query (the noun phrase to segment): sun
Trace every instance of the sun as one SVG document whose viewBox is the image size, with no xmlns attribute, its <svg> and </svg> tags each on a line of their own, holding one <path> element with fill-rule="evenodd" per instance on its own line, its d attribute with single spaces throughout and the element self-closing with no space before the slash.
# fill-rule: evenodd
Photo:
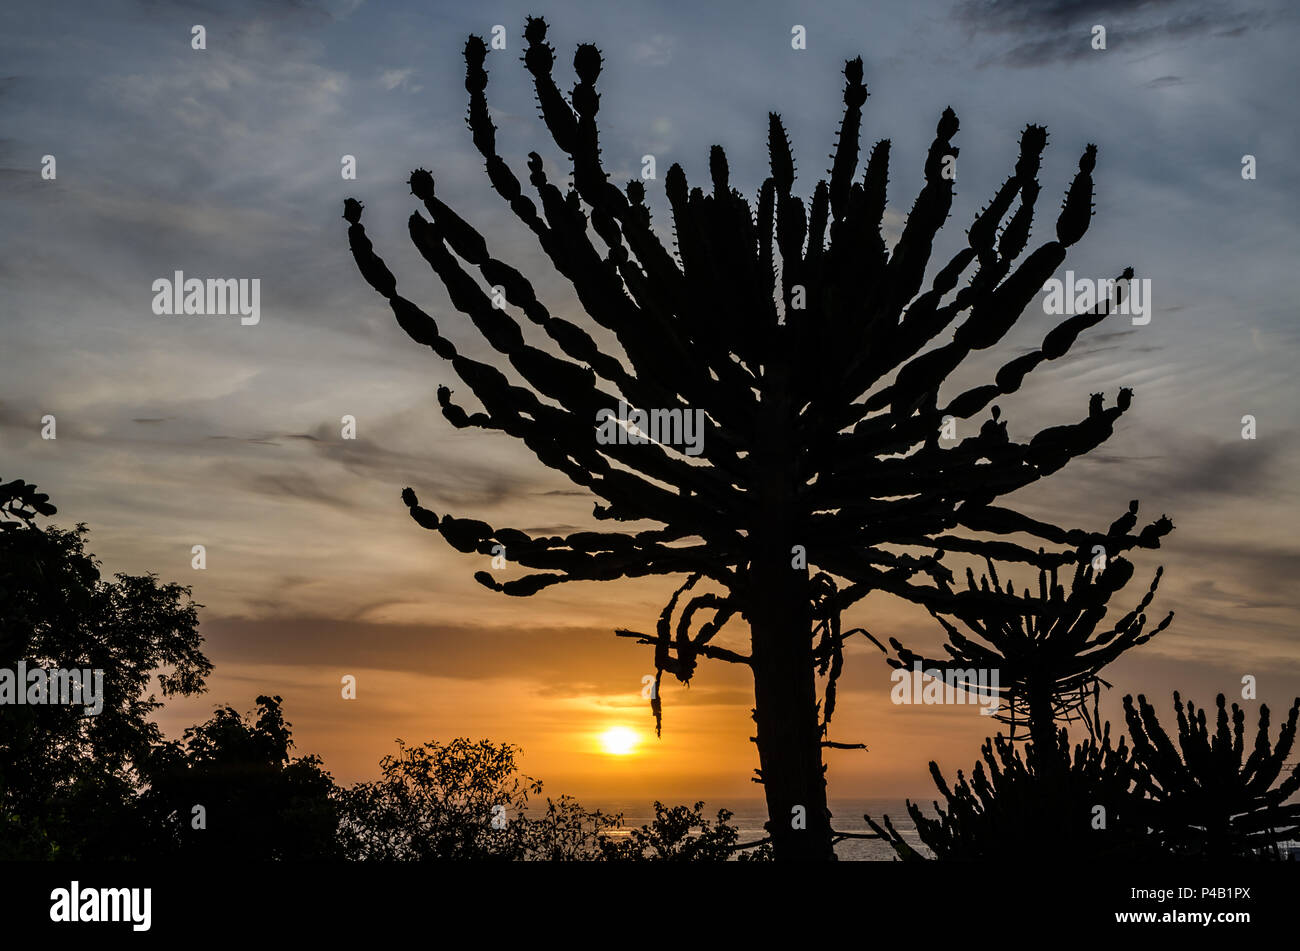
<svg viewBox="0 0 1300 951">
<path fill-rule="evenodd" d="M 641 739 L 639 734 L 633 729 L 622 726 L 614 726 L 604 731 L 598 737 L 604 753 L 608 755 L 619 756 L 629 755 L 634 753 Z"/>
</svg>

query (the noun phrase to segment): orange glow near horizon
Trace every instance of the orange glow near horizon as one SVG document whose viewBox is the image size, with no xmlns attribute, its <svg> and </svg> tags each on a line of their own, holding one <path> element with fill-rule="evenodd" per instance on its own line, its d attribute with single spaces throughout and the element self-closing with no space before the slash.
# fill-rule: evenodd
<svg viewBox="0 0 1300 951">
<path fill-rule="evenodd" d="M 613 756 L 623 756 L 630 755 L 636 752 L 641 740 L 641 736 L 637 731 L 625 726 L 613 726 L 601 733 L 598 738 L 602 753 Z"/>
</svg>

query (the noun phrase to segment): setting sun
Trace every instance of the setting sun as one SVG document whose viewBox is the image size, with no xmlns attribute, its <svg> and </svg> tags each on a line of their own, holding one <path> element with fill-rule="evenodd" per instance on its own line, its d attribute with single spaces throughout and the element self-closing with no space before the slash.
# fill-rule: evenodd
<svg viewBox="0 0 1300 951">
<path fill-rule="evenodd" d="M 635 730 L 621 726 L 615 726 L 604 731 L 599 737 L 600 743 L 604 753 L 617 756 L 628 755 L 634 752 L 640 740 L 640 736 Z"/>
</svg>

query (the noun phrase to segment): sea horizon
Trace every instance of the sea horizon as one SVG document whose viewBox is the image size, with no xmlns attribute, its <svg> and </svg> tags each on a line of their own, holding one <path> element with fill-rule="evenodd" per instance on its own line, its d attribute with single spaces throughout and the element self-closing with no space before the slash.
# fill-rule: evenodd
<svg viewBox="0 0 1300 951">
<path fill-rule="evenodd" d="M 827 801 L 832 814 L 832 827 L 839 832 L 872 833 L 863 817 L 864 813 L 880 824 L 884 815 L 888 815 L 894 827 L 909 845 L 928 857 L 931 852 L 921 841 L 904 799 L 872 797 L 854 798 L 832 797 Z M 705 798 L 702 813 L 711 823 L 716 821 L 718 810 L 726 808 L 733 813 L 728 822 L 738 829 L 740 843 L 754 842 L 766 837 L 767 808 L 763 797 Z M 653 797 L 648 800 L 621 797 L 593 799 L 581 802 L 584 808 L 608 815 L 622 814 L 622 827 L 611 832 L 612 837 L 627 835 L 631 830 L 650 823 L 654 819 Z M 838 859 L 857 861 L 891 861 L 899 859 L 890 844 L 878 839 L 845 839 L 836 844 L 835 851 Z M 547 796 L 543 795 L 530 802 L 529 814 L 544 812 Z M 933 815 L 933 806 L 926 800 L 921 806 L 926 815 Z M 664 804 L 670 806 L 684 803 L 672 801 Z"/>
</svg>

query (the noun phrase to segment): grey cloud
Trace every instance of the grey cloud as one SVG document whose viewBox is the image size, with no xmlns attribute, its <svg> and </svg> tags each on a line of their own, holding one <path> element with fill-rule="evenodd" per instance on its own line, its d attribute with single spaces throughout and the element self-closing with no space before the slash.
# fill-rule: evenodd
<svg viewBox="0 0 1300 951">
<path fill-rule="evenodd" d="M 1162 42 L 1198 36 L 1237 37 L 1259 23 L 1259 12 L 1227 12 L 1217 5 L 1205 5 L 1197 12 L 1181 13 L 1187 4 L 1179 4 L 1180 15 L 1174 15 L 1175 0 L 1101 0 L 1095 3 L 1082 0 L 968 0 L 957 5 L 957 18 L 972 34 L 1013 35 L 1027 38 L 990 56 L 983 63 L 1022 68 L 1081 60 L 1105 54 L 1090 47 L 1092 25 L 1107 27 L 1107 53 L 1138 51 Z"/>
</svg>

